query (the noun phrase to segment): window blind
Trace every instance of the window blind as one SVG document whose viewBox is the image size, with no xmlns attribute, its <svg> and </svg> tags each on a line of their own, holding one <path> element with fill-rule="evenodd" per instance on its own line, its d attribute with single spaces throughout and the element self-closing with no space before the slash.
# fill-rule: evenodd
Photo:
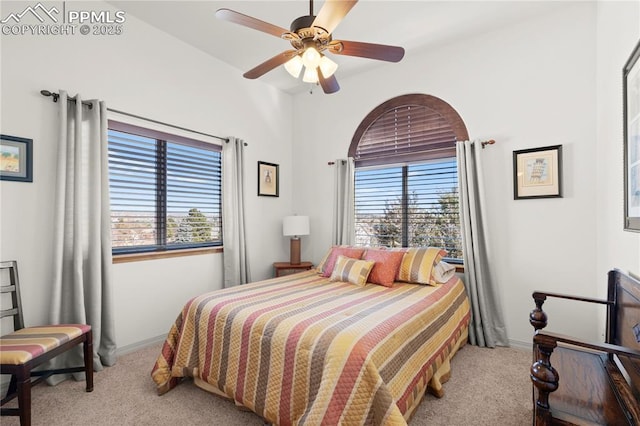
<svg viewBox="0 0 640 426">
<path fill-rule="evenodd" d="M 445 248 L 448 252 L 448 260 L 462 261 L 456 150 L 455 141 L 469 138 L 463 121 L 453 108 L 444 101 L 433 96 L 420 94 L 409 94 L 393 98 L 376 107 L 365 117 L 355 133 L 349 149 L 349 155 L 355 159 L 355 210 L 356 244 L 368 246 L 411 247 L 432 246 Z"/>
<path fill-rule="evenodd" d="M 421 161 L 455 156 L 455 148 L 456 136 L 449 122 L 439 112 L 424 105 L 402 105 L 390 109 L 376 119 L 364 132 L 356 149 L 354 158 L 356 166 L 366 166 L 413 161 Z"/>
<path fill-rule="evenodd" d="M 114 253 L 173 249 L 217 245 L 222 244 L 221 199 L 221 151 L 219 146 L 121 123 L 109 121 L 109 168 L 112 234 L 112 245 Z"/>
<path fill-rule="evenodd" d="M 449 258 L 462 258 L 459 224 L 459 214 L 457 168 L 455 157 L 449 159 L 380 168 L 356 168 L 355 177 L 356 244 L 367 246 L 405 247 L 428 246 L 441 247 L 449 251 Z"/>
</svg>

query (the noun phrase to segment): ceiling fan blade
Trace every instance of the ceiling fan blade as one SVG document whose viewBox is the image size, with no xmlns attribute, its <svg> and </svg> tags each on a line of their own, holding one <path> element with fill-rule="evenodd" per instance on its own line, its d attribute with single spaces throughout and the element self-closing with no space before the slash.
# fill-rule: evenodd
<svg viewBox="0 0 640 426">
<path fill-rule="evenodd" d="M 288 33 L 290 31 L 283 28 L 266 22 L 232 10 L 223 8 L 217 10 L 215 14 L 217 18 L 234 23 L 260 31 L 273 35 L 280 38 L 284 33 Z"/>
<path fill-rule="evenodd" d="M 312 25 L 315 27 L 320 27 L 324 29 L 331 34 L 346 15 L 357 2 L 357 0 L 343 1 L 345 0 L 326 0 L 324 4 L 318 13 Z"/>
<path fill-rule="evenodd" d="M 294 50 L 288 50 L 277 55 L 260 64 L 252 69 L 243 74 L 244 77 L 250 79 L 255 79 L 265 74 L 278 66 L 283 64 L 293 57 L 297 52 Z"/>
<path fill-rule="evenodd" d="M 325 94 L 329 94 L 337 92 L 340 88 L 334 74 L 327 78 L 324 77 L 320 68 L 321 67 L 317 67 L 317 71 L 319 82 Z"/>
<path fill-rule="evenodd" d="M 405 52 L 402 47 L 392 46 L 379 44 L 339 40 L 341 41 L 333 41 L 328 48 L 332 53 L 343 55 L 360 57 L 380 60 L 392 62 L 399 62 L 403 57 Z"/>
</svg>

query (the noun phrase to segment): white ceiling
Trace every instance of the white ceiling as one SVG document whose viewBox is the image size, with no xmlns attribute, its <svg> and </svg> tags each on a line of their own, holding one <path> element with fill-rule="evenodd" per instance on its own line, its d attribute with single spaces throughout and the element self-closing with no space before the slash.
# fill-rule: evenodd
<svg viewBox="0 0 640 426">
<path fill-rule="evenodd" d="M 553 0 L 519 1 L 438 1 L 422 0 L 404 1 L 360 0 L 333 32 L 333 38 L 400 46 L 405 49 L 405 58 L 421 50 L 456 39 L 468 37 L 546 13 L 550 13 L 567 2 Z M 220 8 L 228 8 L 287 29 L 293 19 L 309 14 L 309 2 L 305 0 L 273 1 L 265 0 L 237 1 L 107 1 L 113 6 L 235 67 L 241 74 L 279 53 L 290 48 L 289 43 L 272 35 L 220 20 L 215 17 L 215 11 Z M 332 59 L 340 66 L 335 76 L 339 81 L 364 69 L 375 67 L 393 67 L 397 64 L 361 58 L 331 55 Z M 306 84 L 292 78 L 281 66 L 259 78 L 264 81 L 290 93 L 295 93 L 306 89 Z M 314 8 L 316 15 L 325 1 L 314 1 Z"/>
</svg>

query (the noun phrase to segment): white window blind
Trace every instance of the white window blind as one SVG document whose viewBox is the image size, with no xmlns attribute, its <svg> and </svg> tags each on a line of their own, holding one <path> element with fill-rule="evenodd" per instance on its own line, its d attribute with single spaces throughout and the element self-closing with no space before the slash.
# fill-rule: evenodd
<svg viewBox="0 0 640 426">
<path fill-rule="evenodd" d="M 222 245 L 221 200 L 221 154 L 219 146 L 121 123 L 109 121 L 109 165 L 113 253 L 164 250 L 218 245 Z"/>
<path fill-rule="evenodd" d="M 356 243 L 366 246 L 409 247 L 431 246 L 445 248 L 449 253 L 448 257 L 458 259 L 462 257 L 459 217 L 458 188 L 456 158 L 430 161 L 429 162 L 379 168 L 357 168 L 355 175 Z"/>
</svg>

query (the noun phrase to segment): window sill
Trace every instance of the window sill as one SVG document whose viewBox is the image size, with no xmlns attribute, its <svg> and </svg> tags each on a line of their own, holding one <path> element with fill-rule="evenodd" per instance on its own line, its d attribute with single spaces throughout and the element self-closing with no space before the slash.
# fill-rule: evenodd
<svg viewBox="0 0 640 426">
<path fill-rule="evenodd" d="M 158 252 L 135 253 L 121 254 L 113 255 L 112 263 L 114 264 L 152 260 L 176 257 L 180 257 L 196 255 L 219 253 L 223 253 L 223 247 L 207 247 L 205 248 L 200 248 L 176 250 L 170 250 Z"/>
</svg>

